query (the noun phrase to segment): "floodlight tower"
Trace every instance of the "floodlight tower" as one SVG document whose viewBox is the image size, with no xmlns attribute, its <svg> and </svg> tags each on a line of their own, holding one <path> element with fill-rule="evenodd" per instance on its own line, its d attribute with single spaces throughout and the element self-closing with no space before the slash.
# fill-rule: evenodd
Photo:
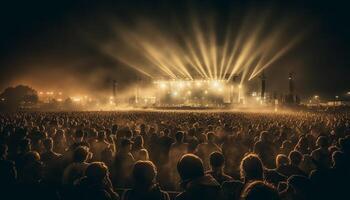
<svg viewBox="0 0 350 200">
<path fill-rule="evenodd" d="M 288 80 L 289 78 L 289 93 L 290 95 L 294 95 L 294 83 L 293 74 L 291 71 L 289 74 Z"/>
<path fill-rule="evenodd" d="M 261 99 L 264 99 L 265 95 L 266 85 L 266 77 L 264 71 L 260 77 L 261 79 Z"/>
<path fill-rule="evenodd" d="M 117 81 L 115 80 L 113 80 L 113 92 L 112 90 L 113 94 L 113 97 L 115 100 L 116 96 L 117 86 Z"/>
</svg>

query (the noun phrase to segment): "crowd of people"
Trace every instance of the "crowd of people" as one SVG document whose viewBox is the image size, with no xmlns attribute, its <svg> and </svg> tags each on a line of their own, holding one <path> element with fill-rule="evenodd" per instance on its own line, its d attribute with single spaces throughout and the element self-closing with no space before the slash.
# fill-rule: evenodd
<svg viewBox="0 0 350 200">
<path fill-rule="evenodd" d="M 54 199 L 149 200 L 277 200 L 342 199 L 349 199 L 348 191 L 350 174 L 350 119 L 347 112 L 326 112 L 322 113 L 304 112 L 276 113 L 210 112 L 126 111 L 124 112 L 21 112 L 0 114 L 0 187 L 2 199 Z"/>
</svg>

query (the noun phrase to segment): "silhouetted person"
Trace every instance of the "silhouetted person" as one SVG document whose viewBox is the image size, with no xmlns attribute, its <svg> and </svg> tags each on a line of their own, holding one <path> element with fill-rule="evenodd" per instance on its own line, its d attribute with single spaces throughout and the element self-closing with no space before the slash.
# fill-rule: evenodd
<svg viewBox="0 0 350 200">
<path fill-rule="evenodd" d="M 89 164 L 85 172 L 85 176 L 80 179 L 76 182 L 76 186 L 78 194 L 78 199 L 87 200 L 120 200 L 119 195 L 114 191 L 113 186 L 109 178 L 109 172 L 108 168 L 104 163 L 100 162 L 94 162 Z"/>
<path fill-rule="evenodd" d="M 140 161 L 136 162 L 133 168 L 132 175 L 133 185 L 131 190 L 127 190 L 123 195 L 122 199 L 125 200 L 169 200 L 169 195 L 165 192 L 161 190 L 156 180 L 157 174 L 156 166 L 150 161 Z"/>
<path fill-rule="evenodd" d="M 128 139 L 122 139 L 120 145 L 121 146 L 117 149 L 119 150 L 116 155 L 115 158 L 113 165 L 113 180 L 117 187 L 127 187 L 131 185 L 130 181 L 131 182 L 130 178 L 132 170 L 132 168 L 134 164 L 134 158 L 131 153 L 132 143 L 133 142 Z"/>
<path fill-rule="evenodd" d="M 289 160 L 288 157 L 282 154 L 278 154 L 276 158 L 276 168 L 274 169 L 265 169 L 265 180 L 272 184 L 276 187 L 278 186 L 279 182 L 282 182 L 286 180 L 288 178 L 279 172 L 279 169 L 289 164 Z"/>
<path fill-rule="evenodd" d="M 262 181 L 253 181 L 255 182 L 251 182 L 245 189 L 242 194 L 242 200 L 279 200 L 281 199 L 277 191 L 273 186 L 266 183 Z"/>
<path fill-rule="evenodd" d="M 294 175 L 290 177 L 289 177 L 287 181 L 287 188 L 283 191 L 282 191 L 280 195 L 283 200 L 310 200 L 314 199 L 313 195 L 315 191 L 313 191 L 312 183 L 311 182 L 307 177 L 298 175 Z"/>
<path fill-rule="evenodd" d="M 91 150 L 93 154 L 93 160 L 96 161 L 102 161 L 102 155 L 105 150 L 106 152 L 108 148 L 112 149 L 112 145 L 111 144 L 107 142 L 106 137 L 106 132 L 104 131 L 100 131 L 98 134 L 97 141 L 92 143 L 91 146 Z"/>
<path fill-rule="evenodd" d="M 210 166 L 211 170 L 206 173 L 209 174 L 221 185 L 224 181 L 228 181 L 232 179 L 233 178 L 226 174 L 225 175 L 224 169 L 225 163 L 225 159 L 222 153 L 220 152 L 214 152 L 210 154 Z"/>
<path fill-rule="evenodd" d="M 258 181 L 263 181 L 264 179 L 264 168 L 262 162 L 259 157 L 255 154 L 249 154 L 243 158 L 240 165 L 240 169 L 241 179 L 242 181 L 237 180 L 233 180 L 225 182 L 224 182 L 222 186 L 224 194 L 225 199 L 237 200 L 240 199 L 240 196 L 245 187 L 251 183 L 251 182 Z"/>
<path fill-rule="evenodd" d="M 43 140 L 44 152 L 40 155 L 42 163 L 43 161 L 44 167 L 44 173 L 43 171 L 45 181 L 49 182 L 51 184 L 58 185 L 61 183 L 62 169 L 62 161 L 63 156 L 61 154 L 54 152 L 53 147 L 53 140 L 50 138 Z"/>
<path fill-rule="evenodd" d="M 90 153 L 87 147 L 83 146 L 79 146 L 81 147 L 77 147 L 74 151 L 73 158 L 73 163 L 69 164 L 65 169 L 63 174 L 62 183 L 65 185 L 73 185 L 76 180 L 84 176 L 85 172 L 86 169 L 89 164 L 87 162 L 88 157 Z"/>
<path fill-rule="evenodd" d="M 14 162 L 7 159 L 8 152 L 8 148 L 7 145 L 1 144 L 0 147 L 0 193 L 6 196 L 11 194 L 14 190 L 15 192 L 15 188 L 17 181 L 17 173 L 16 168 Z"/>
<path fill-rule="evenodd" d="M 259 156 L 263 163 L 265 167 L 270 168 L 274 168 L 275 166 L 275 157 L 276 153 L 274 147 L 274 145 L 272 141 L 272 134 L 266 131 L 264 131 L 260 133 L 260 136 L 259 141 L 255 143 L 254 148 L 254 152 Z"/>
<path fill-rule="evenodd" d="M 220 147 L 215 143 L 215 135 L 213 132 L 209 132 L 207 135 L 207 143 L 203 143 L 198 145 L 196 154 L 202 159 L 204 167 L 205 170 L 209 170 L 210 165 L 209 158 L 210 154 L 216 151 L 222 152 L 220 151 L 222 151 Z"/>
<path fill-rule="evenodd" d="M 176 183 L 180 182 L 176 167 L 178 160 L 180 160 L 180 158 L 188 152 L 188 144 L 186 143 L 184 143 L 184 133 L 180 131 L 175 134 L 175 142 L 171 145 L 169 153 L 169 160 L 167 168 L 168 168 L 169 172 L 169 176 L 170 181 L 174 188 L 174 189 L 178 189 L 177 185 Z"/>
<path fill-rule="evenodd" d="M 176 198 L 176 200 L 210 200 L 214 199 L 218 200 L 222 199 L 222 193 L 221 188 L 219 184 L 212 176 L 204 174 L 204 169 L 203 164 L 200 158 L 192 154 L 185 154 L 179 161 L 177 165 L 178 172 L 181 178 L 181 185 L 185 192 L 180 193 Z"/>
<path fill-rule="evenodd" d="M 303 158 L 303 156 L 300 152 L 293 150 L 289 155 L 289 164 L 285 165 L 282 165 L 278 167 L 277 171 L 287 177 L 289 177 L 293 175 L 297 175 L 306 176 L 308 175 L 300 169 L 300 165 Z"/>
<path fill-rule="evenodd" d="M 133 143 L 131 152 L 135 160 L 135 161 L 144 160 L 144 155 L 141 159 L 141 151 L 147 151 L 144 147 L 144 142 L 142 136 L 139 135 L 135 137 Z"/>
<path fill-rule="evenodd" d="M 58 160 L 62 155 L 53 151 L 53 140 L 50 138 L 43 140 L 44 151 L 41 155 L 41 161 L 45 164 L 53 163 L 54 162 Z"/>
</svg>

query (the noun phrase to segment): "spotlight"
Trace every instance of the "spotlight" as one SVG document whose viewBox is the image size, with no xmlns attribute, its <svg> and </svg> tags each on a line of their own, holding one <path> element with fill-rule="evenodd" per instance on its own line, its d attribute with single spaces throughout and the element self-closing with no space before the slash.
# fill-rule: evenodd
<svg viewBox="0 0 350 200">
<path fill-rule="evenodd" d="M 161 89 L 165 89 L 166 88 L 166 84 L 164 83 L 162 83 L 159 85 Z"/>
</svg>

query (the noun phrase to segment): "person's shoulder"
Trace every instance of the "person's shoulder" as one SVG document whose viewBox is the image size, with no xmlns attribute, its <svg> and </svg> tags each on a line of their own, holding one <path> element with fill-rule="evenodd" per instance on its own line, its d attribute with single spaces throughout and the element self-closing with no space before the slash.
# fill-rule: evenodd
<svg viewBox="0 0 350 200">
<path fill-rule="evenodd" d="M 222 183 L 222 187 L 223 189 L 234 188 L 239 188 L 244 186 L 244 183 L 238 180 L 228 180 L 230 181 L 225 181 Z"/>
<path fill-rule="evenodd" d="M 1 166 L 5 166 L 11 168 L 11 167 L 15 167 L 15 162 L 14 162 L 10 160 L 0 160 L 0 164 Z"/>
<path fill-rule="evenodd" d="M 183 192 L 182 192 L 175 197 L 175 200 L 191 200 L 187 198 L 187 192 L 185 191 Z"/>
</svg>

